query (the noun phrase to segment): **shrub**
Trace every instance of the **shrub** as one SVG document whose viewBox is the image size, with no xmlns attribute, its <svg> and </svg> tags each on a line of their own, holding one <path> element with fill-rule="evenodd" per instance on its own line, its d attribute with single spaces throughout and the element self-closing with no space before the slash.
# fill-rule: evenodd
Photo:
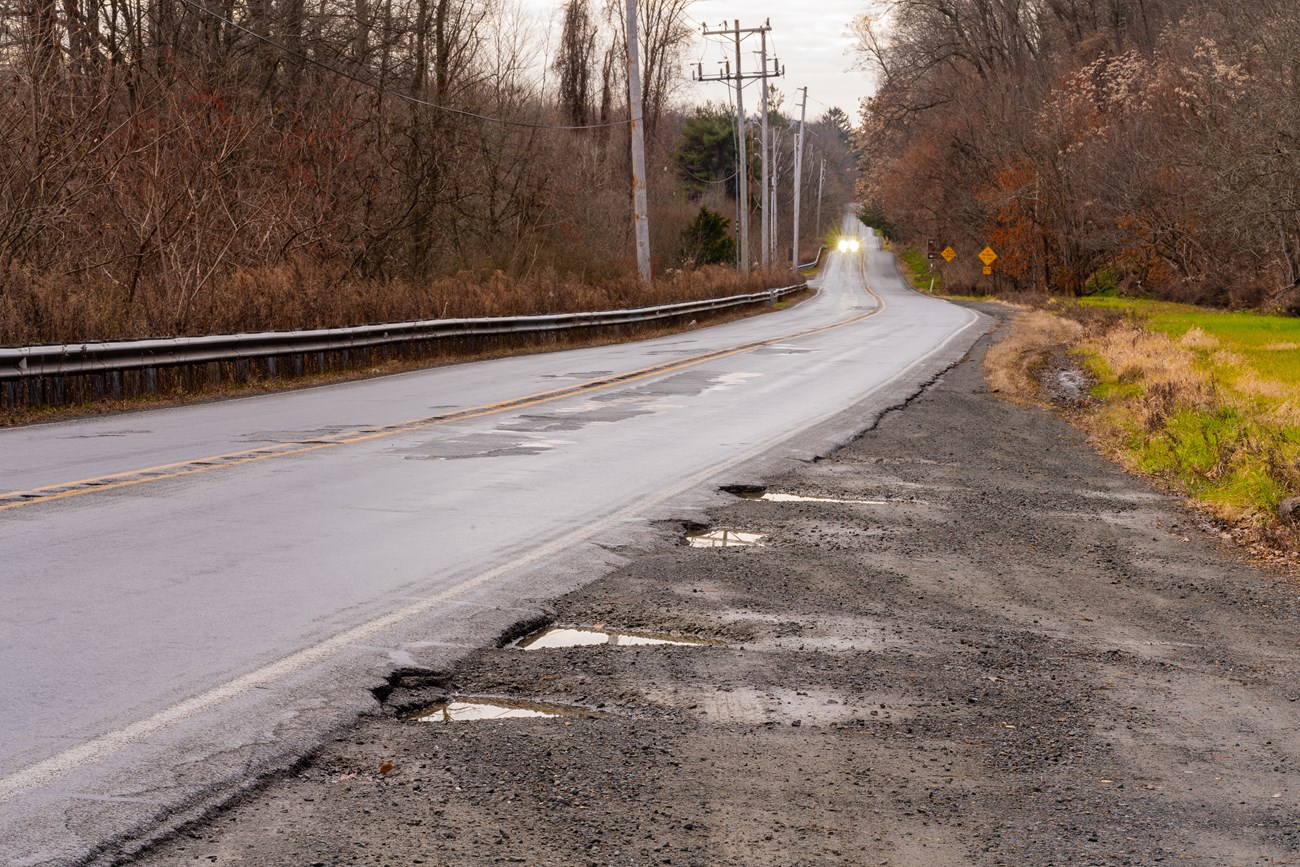
<svg viewBox="0 0 1300 867">
<path fill-rule="evenodd" d="M 715 264 L 728 264 L 734 261 L 736 250 L 735 242 L 729 231 L 730 221 L 720 214 L 702 206 L 697 216 L 684 230 L 681 237 L 681 253 L 682 261 L 695 266 Z"/>
</svg>

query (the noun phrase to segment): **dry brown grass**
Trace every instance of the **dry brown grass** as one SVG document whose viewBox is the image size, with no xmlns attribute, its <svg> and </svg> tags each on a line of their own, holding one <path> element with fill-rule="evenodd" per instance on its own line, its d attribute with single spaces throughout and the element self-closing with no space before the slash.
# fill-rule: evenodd
<svg viewBox="0 0 1300 867">
<path fill-rule="evenodd" d="M 0 404 L 0 428 L 143 410 L 294 390 L 507 356 L 607 345 L 632 339 L 643 340 L 719 325 L 800 303 L 811 296 L 810 289 L 786 297 L 774 307 L 765 306 L 704 312 L 688 322 L 659 321 L 614 329 L 587 329 L 550 335 L 534 341 L 524 337 L 508 346 L 499 345 L 492 348 L 444 348 L 437 356 L 389 359 L 356 367 L 302 375 L 251 379 L 239 382 L 205 383 L 193 389 L 139 395 L 127 398 L 106 398 L 70 405 L 6 407 Z"/>
<path fill-rule="evenodd" d="M 628 276 L 588 281 L 547 269 L 518 279 L 499 271 L 483 274 L 468 272 L 418 283 L 399 280 L 367 281 L 330 272 L 306 263 L 293 263 L 253 271 L 239 270 L 188 298 L 156 291 L 132 293 L 125 288 L 12 273 L 0 279 L 0 346 L 334 327 L 424 319 L 561 313 L 645 306 L 718 297 L 793 284 L 798 279 L 783 269 L 744 275 L 731 269 L 713 266 L 665 274 L 648 285 Z"/>
<path fill-rule="evenodd" d="M 1092 338 L 1087 348 L 1103 363 L 1119 385 L 1139 385 L 1146 394 L 1145 400 L 1134 403 L 1129 407 L 1145 426 L 1153 427 L 1164 421 L 1170 405 L 1200 408 L 1212 407 L 1216 399 L 1213 378 L 1196 364 L 1196 357 L 1189 347 L 1200 345 L 1217 345 L 1206 341 L 1176 342 L 1164 334 L 1143 330 L 1126 323 Z"/>
<path fill-rule="evenodd" d="M 1217 338 L 1195 327 L 1177 338 L 1143 327 L 1135 318 L 1102 318 L 1055 304 L 1020 312 L 1007 329 L 1006 339 L 989 350 L 985 362 L 989 385 L 1014 402 L 1046 404 L 1039 376 L 1045 366 L 1069 354 L 1094 377 L 1093 400 L 1068 414 L 1099 450 L 1127 468 L 1188 499 L 1189 504 L 1219 522 L 1225 537 L 1243 546 L 1255 560 L 1292 567 L 1300 558 L 1300 531 L 1280 524 L 1277 515 L 1279 501 L 1300 491 L 1300 453 L 1294 435 L 1300 427 L 1300 393 L 1293 382 L 1267 378 L 1255 372 L 1241 355 L 1224 349 Z"/>
<path fill-rule="evenodd" d="M 987 381 L 991 389 L 1014 401 L 1024 403 L 1040 402 L 1037 372 L 1053 350 L 1072 345 L 1084 336 L 1084 327 L 1078 323 L 1041 310 L 1024 310 L 1013 318 L 1003 339 L 989 349 L 984 360 Z"/>
</svg>

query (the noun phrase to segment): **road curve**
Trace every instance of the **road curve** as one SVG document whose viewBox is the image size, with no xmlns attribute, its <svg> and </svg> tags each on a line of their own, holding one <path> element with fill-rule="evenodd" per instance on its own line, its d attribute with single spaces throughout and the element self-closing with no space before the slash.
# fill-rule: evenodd
<svg viewBox="0 0 1300 867">
<path fill-rule="evenodd" d="M 651 341 L 480 362 L 282 394 L 0 431 L 0 667 L 0 863 L 72 863 L 195 813 L 256 775 L 283 764 L 375 704 L 365 689 L 393 667 L 440 665 L 616 559 L 610 548 L 648 531 L 650 522 L 702 504 L 716 483 L 843 437 L 962 354 L 984 326 L 972 312 L 908 291 L 874 238 L 863 235 L 864 255 L 831 253 L 817 297 L 790 310 Z"/>
</svg>

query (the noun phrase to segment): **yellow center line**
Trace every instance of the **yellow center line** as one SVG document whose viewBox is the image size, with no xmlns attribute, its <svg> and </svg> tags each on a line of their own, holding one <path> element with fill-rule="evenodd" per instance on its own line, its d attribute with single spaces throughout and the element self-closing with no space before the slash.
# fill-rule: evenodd
<svg viewBox="0 0 1300 867">
<path fill-rule="evenodd" d="M 885 301 L 868 288 L 867 292 L 877 301 L 877 307 L 868 313 L 799 332 L 713 351 L 689 358 L 650 366 L 565 387 L 440 415 L 420 418 L 332 436 L 308 443 L 284 443 L 58 484 L 48 485 L 27 491 L 0 493 L 0 500 L 16 497 L 25 498 L 11 502 L 0 502 L 0 511 L 8 511 L 36 504 L 204 473 L 271 459 L 304 454 L 379 439 L 428 428 L 534 406 L 634 382 L 740 354 L 779 342 L 799 339 L 860 322 L 885 311 Z"/>
</svg>

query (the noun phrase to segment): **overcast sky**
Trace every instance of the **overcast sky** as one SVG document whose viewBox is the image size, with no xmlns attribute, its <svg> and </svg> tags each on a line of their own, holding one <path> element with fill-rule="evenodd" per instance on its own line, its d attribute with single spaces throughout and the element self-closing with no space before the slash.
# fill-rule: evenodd
<svg viewBox="0 0 1300 867">
<path fill-rule="evenodd" d="M 809 87 L 809 119 L 817 118 L 829 105 L 843 108 L 856 123 L 858 116 L 858 101 L 869 91 L 869 78 L 863 71 L 850 69 L 854 65 L 848 28 L 852 19 L 868 7 L 868 0 L 820 0 L 800 3 L 787 0 L 695 0 L 690 7 L 692 25 L 707 23 L 712 30 L 739 17 L 742 28 L 755 27 L 770 19 L 769 47 L 786 67 L 786 76 L 775 84 L 786 95 L 785 114 L 797 113 L 797 88 Z M 703 62 L 706 75 L 721 71 L 718 60 L 735 53 L 715 40 L 700 40 L 690 54 L 689 63 Z M 727 90 L 723 83 L 696 84 L 688 81 L 682 95 L 695 101 L 727 101 Z M 562 0 L 522 0 L 524 7 L 543 20 L 554 22 Z M 746 89 L 746 109 L 756 110 L 757 86 L 752 84 Z M 744 60 L 746 69 L 758 69 L 757 55 L 747 54 Z M 757 36 L 746 44 L 747 50 L 758 51 Z"/>
<path fill-rule="evenodd" d="M 696 0 L 691 7 L 691 16 L 716 30 L 718 24 L 739 18 L 742 28 L 756 26 L 770 18 L 769 51 L 773 46 L 786 70 L 786 77 L 775 84 L 787 96 L 786 113 L 790 114 L 797 103 L 796 90 L 806 85 L 809 89 L 809 118 L 818 116 L 829 106 L 839 106 L 857 121 L 859 99 L 868 92 L 868 77 L 864 72 L 851 69 L 856 59 L 851 53 L 852 41 L 848 33 L 849 22 L 867 7 L 865 0 L 818 0 L 802 3 L 785 0 Z M 703 53 L 706 75 L 712 62 L 714 72 L 718 71 L 717 60 L 723 56 L 725 47 L 709 41 L 696 50 Z M 704 85 L 711 99 L 723 99 L 722 84 Z"/>
</svg>

